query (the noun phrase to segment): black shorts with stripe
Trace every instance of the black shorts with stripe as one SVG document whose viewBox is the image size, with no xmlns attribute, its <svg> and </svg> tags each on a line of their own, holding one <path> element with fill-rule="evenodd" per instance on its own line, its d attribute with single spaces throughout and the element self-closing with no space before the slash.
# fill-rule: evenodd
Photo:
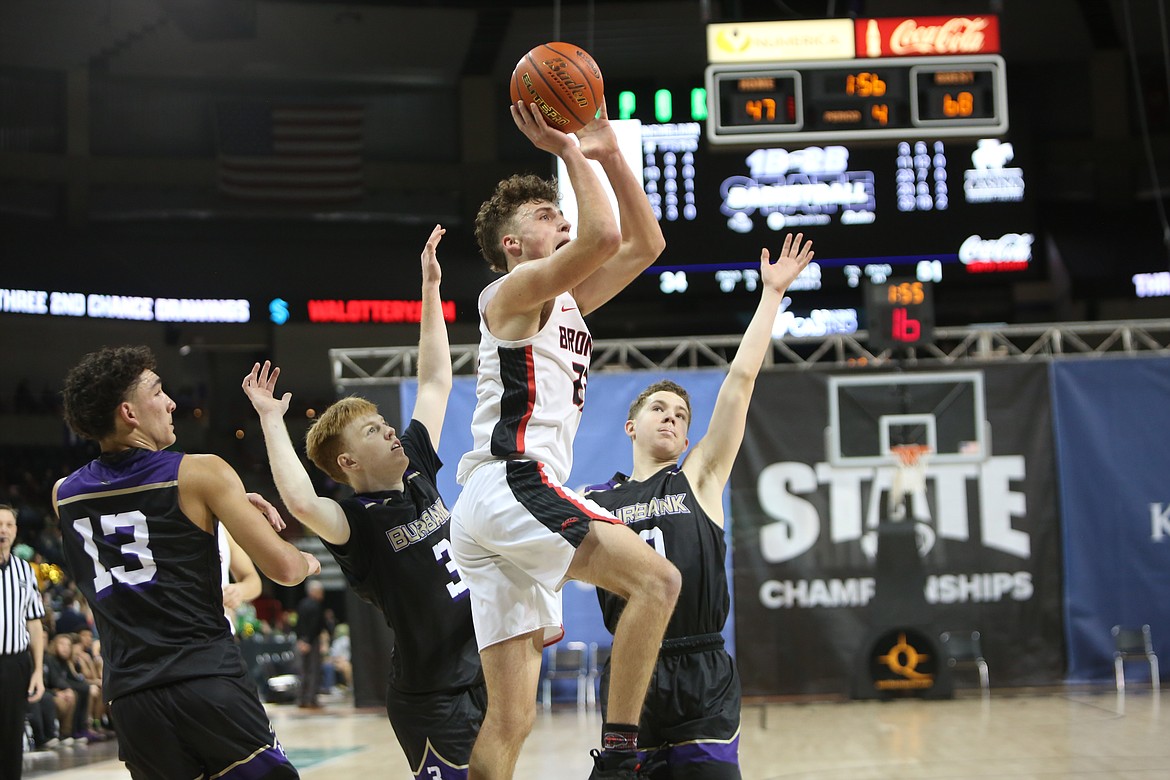
<svg viewBox="0 0 1170 780">
<path fill-rule="evenodd" d="M 218 780 L 281 780 L 300 777 L 277 740 L 254 685 L 245 677 L 212 676 L 196 678 L 131 693 L 113 700 L 111 711 L 119 742 L 119 756 L 135 779 L 182 778 L 214 777 Z"/>
<path fill-rule="evenodd" d="M 640 721 L 639 748 L 648 752 L 648 765 L 658 765 L 660 771 L 650 776 L 678 778 L 688 777 L 720 779 L 741 777 L 738 766 L 738 737 L 741 715 L 741 687 L 734 660 L 721 646 L 717 648 L 676 654 L 665 651 L 659 656 L 648 691 Z M 608 663 L 602 677 L 601 702 L 607 702 L 609 669 Z"/>
<path fill-rule="evenodd" d="M 428 778 L 466 778 L 471 751 L 483 720 L 487 700 L 486 689 L 482 683 L 471 687 L 447 692 L 425 693 L 406 693 L 388 688 L 386 704 L 388 717 L 415 777 Z"/>
</svg>

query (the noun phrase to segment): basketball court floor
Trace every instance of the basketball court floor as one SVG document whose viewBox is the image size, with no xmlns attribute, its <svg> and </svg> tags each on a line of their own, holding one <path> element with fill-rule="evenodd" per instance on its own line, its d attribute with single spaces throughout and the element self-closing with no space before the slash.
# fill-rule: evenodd
<svg viewBox="0 0 1170 780">
<path fill-rule="evenodd" d="M 1170 777 L 1170 717 L 1163 721 L 1159 696 L 1145 689 L 1119 696 L 1113 692 L 995 693 L 988 701 L 968 694 L 948 701 L 927 701 L 778 703 L 745 707 L 741 737 L 741 761 L 744 779 L 817 778 L 821 780 L 907 780 L 917 778 L 997 778 L 1149 780 Z M 305 780 L 340 780 L 353 777 L 410 778 L 410 773 L 383 713 L 333 703 L 320 713 L 305 714 L 290 705 L 269 706 L 278 735 Z M 600 716 L 594 711 L 580 711 L 570 707 L 538 712 L 536 726 L 520 758 L 515 780 L 586 780 L 592 765 L 587 752 L 599 742 Z M 25 777 L 58 780 L 126 780 L 129 776 L 117 760 L 112 743 L 58 750 L 26 764 Z"/>
</svg>

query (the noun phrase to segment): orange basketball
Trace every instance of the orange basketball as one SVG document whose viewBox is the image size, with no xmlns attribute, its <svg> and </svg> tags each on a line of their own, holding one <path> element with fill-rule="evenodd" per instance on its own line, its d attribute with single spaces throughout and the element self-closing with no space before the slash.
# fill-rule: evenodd
<svg viewBox="0 0 1170 780">
<path fill-rule="evenodd" d="M 534 47 L 519 60 L 512 74 L 510 89 L 513 105 L 518 100 L 537 104 L 548 124 L 552 127 L 566 133 L 576 132 L 592 121 L 603 102 L 603 78 L 600 70 L 591 56 L 581 48 L 566 42 L 551 42 Z"/>
</svg>

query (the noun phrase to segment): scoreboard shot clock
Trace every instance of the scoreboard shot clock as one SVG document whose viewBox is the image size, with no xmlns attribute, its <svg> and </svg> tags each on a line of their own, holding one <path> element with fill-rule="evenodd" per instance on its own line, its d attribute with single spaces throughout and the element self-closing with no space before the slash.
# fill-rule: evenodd
<svg viewBox="0 0 1170 780">
<path fill-rule="evenodd" d="M 933 343 L 934 307 L 931 283 L 913 279 L 888 279 L 882 283 L 872 283 L 867 286 L 866 306 L 868 325 L 868 343 L 871 353 L 888 349 L 915 347 Z"/>
<path fill-rule="evenodd" d="M 705 79 L 710 103 L 707 124 L 708 139 L 714 144 L 758 144 L 769 145 L 818 141 L 882 139 L 922 136 L 988 136 L 1004 134 L 1008 128 L 1005 67 L 999 55 L 956 55 L 952 56 L 906 57 L 767 64 L 728 64 L 708 66 Z"/>
</svg>

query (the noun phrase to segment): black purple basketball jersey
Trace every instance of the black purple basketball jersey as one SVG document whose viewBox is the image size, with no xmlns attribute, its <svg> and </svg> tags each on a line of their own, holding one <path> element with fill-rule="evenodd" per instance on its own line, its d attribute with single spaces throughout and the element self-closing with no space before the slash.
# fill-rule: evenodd
<svg viewBox="0 0 1170 780">
<path fill-rule="evenodd" d="M 111 701 L 134 691 L 198 677 L 244 674 L 244 664 L 224 616 L 217 539 L 191 522 L 179 508 L 178 472 L 183 453 L 134 449 L 115 454 L 105 454 L 64 479 L 57 493 L 65 558 L 71 574 L 92 608 L 103 645 L 105 697 Z"/>
<path fill-rule="evenodd" d="M 609 510 L 675 565 L 681 573 L 682 586 L 677 605 L 666 632 L 665 639 L 721 632 L 728 615 L 730 600 L 724 566 L 726 547 L 723 530 L 708 517 L 699 505 L 687 478 L 677 466 L 665 467 L 644 482 L 633 481 L 619 473 L 610 482 L 589 488 L 584 495 Z M 623 599 L 599 588 L 597 592 L 607 628 L 613 633 L 625 603 Z"/>
<path fill-rule="evenodd" d="M 449 513 L 434 483 L 441 464 L 425 426 L 414 419 L 400 437 L 410 463 L 404 475 L 404 490 L 358 494 L 340 502 L 350 526 L 350 540 L 344 545 L 325 544 L 341 566 L 356 593 L 381 610 L 395 637 L 390 681 L 394 689 L 408 693 L 448 690 L 472 685 L 480 679 L 480 663 L 472 625 L 469 593 L 450 554 Z"/>
</svg>

